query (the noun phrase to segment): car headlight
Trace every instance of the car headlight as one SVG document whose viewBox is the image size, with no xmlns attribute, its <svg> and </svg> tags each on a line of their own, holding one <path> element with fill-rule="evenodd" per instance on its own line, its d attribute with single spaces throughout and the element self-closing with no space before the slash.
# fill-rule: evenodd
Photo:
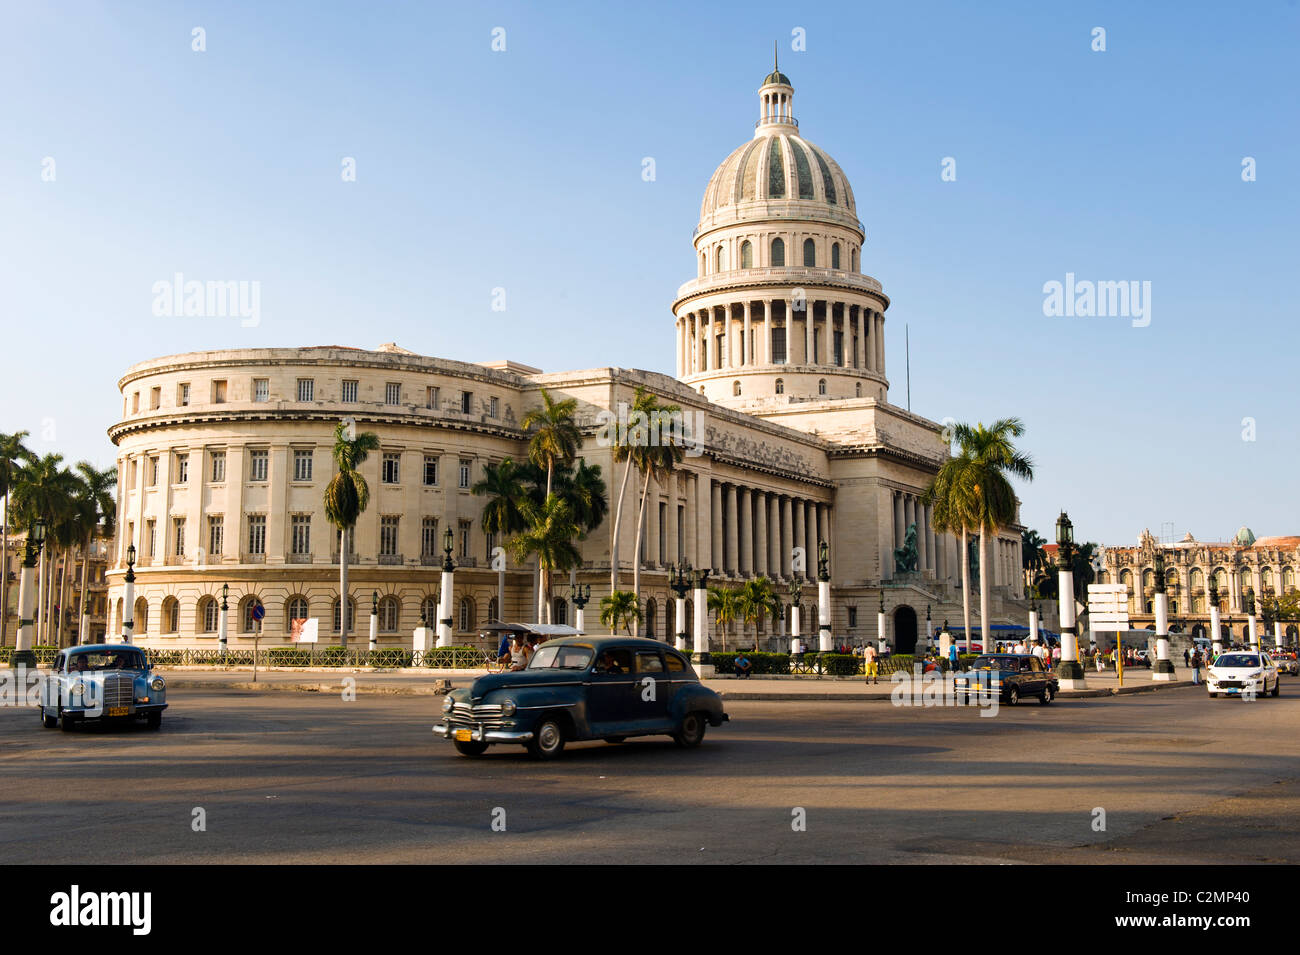
<svg viewBox="0 0 1300 955">
<path fill-rule="evenodd" d="M 160 693 L 165 687 L 165 681 L 160 677 L 155 677 L 150 684 L 151 689 Z"/>
<path fill-rule="evenodd" d="M 442 709 L 444 713 L 450 712 L 454 706 L 454 702 L 450 696 L 445 697 L 442 705 Z"/>
<path fill-rule="evenodd" d="M 81 681 L 75 681 L 70 688 L 70 694 L 74 696 L 79 696 L 86 692 L 86 684 Z"/>
<path fill-rule="evenodd" d="M 506 700 L 501 705 L 501 712 L 503 716 L 511 716 L 515 714 L 517 709 L 516 704 L 511 700 Z"/>
</svg>

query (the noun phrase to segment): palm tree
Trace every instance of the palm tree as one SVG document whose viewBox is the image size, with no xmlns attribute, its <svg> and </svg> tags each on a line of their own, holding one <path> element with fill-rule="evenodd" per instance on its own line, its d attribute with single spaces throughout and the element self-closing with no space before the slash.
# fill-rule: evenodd
<svg viewBox="0 0 1300 955">
<path fill-rule="evenodd" d="M 968 652 L 971 646 L 970 553 L 967 534 L 976 526 L 974 498 L 969 481 L 970 455 L 964 450 L 946 460 L 922 496 L 922 502 L 933 507 L 932 522 L 936 531 L 952 534 L 960 540 L 960 555 L 962 578 L 964 635 Z"/>
<path fill-rule="evenodd" d="M 580 562 L 581 555 L 573 540 L 583 538 L 582 531 L 573 518 L 569 504 L 557 494 L 550 494 L 541 508 L 528 499 L 522 502 L 521 508 L 527 527 L 512 540 L 510 545 L 518 561 L 524 562 L 533 554 L 537 555 L 542 578 L 539 593 L 540 610 L 549 610 L 551 576 L 553 572 L 566 570 Z M 539 620 L 549 622 L 549 613 L 539 614 Z"/>
<path fill-rule="evenodd" d="M 0 512 L 0 522 L 3 526 L 3 548 L 0 552 L 4 556 L 0 561 L 0 647 L 5 644 L 7 631 L 8 597 L 8 542 L 10 495 L 19 476 L 21 465 L 34 459 L 32 453 L 24 446 L 23 441 L 30 433 L 26 431 L 20 431 L 10 434 L 0 433 L 0 493 L 4 498 L 3 512 Z"/>
<path fill-rule="evenodd" d="M 635 463 L 644 475 L 643 485 L 638 508 L 634 549 L 634 572 L 633 591 L 640 601 L 641 545 L 645 522 L 645 511 L 650 483 L 652 478 L 661 483 L 665 481 L 684 458 L 685 448 L 676 442 L 672 435 L 661 430 L 653 436 L 656 440 L 652 443 L 648 442 L 631 451 L 630 463 Z M 649 421 L 653 422 L 682 412 L 679 405 L 660 405 L 655 397 L 651 396 L 648 406 Z"/>
<path fill-rule="evenodd" d="M 1029 577 L 1031 589 L 1037 591 L 1039 580 L 1045 571 L 1048 563 L 1048 558 L 1044 547 L 1048 542 L 1033 529 L 1024 529 L 1022 533 L 1022 569 Z"/>
<path fill-rule="evenodd" d="M 708 588 L 707 608 L 715 613 L 715 619 L 722 637 L 723 647 L 723 653 L 727 652 L 727 638 L 728 626 L 738 617 L 740 598 L 740 588 L 720 586 Z"/>
<path fill-rule="evenodd" d="M 632 439 L 632 430 L 630 426 L 622 435 L 616 434 L 611 450 L 613 464 L 625 463 L 625 468 L 616 503 L 611 542 L 611 591 L 617 590 L 619 569 L 619 544 L 623 507 L 630 476 L 643 450 L 643 444 Z M 629 422 L 642 416 L 647 420 L 658 400 L 642 386 L 638 386 L 629 413 Z"/>
<path fill-rule="evenodd" d="M 557 493 L 569 503 L 575 520 L 588 535 L 604 522 L 609 510 L 606 485 L 600 465 L 587 465 L 585 459 L 578 459 L 577 468 L 570 473 L 566 470 L 559 474 L 557 482 Z"/>
<path fill-rule="evenodd" d="M 781 606 L 772 582 L 765 575 L 747 581 L 738 589 L 737 610 L 745 625 L 753 624 L 755 628 L 755 647 L 757 650 L 757 625 L 760 619 L 767 618 L 775 622 L 781 613 Z"/>
<path fill-rule="evenodd" d="M 67 628 L 67 592 L 73 556 L 73 548 L 82 538 L 85 513 L 83 501 L 84 486 L 76 473 L 65 471 L 69 478 L 69 499 L 47 537 L 47 547 L 51 541 L 59 548 L 57 603 L 54 599 L 54 560 L 52 555 L 51 566 L 50 608 L 49 617 L 55 628 L 52 642 L 55 647 L 63 647 L 63 635 Z M 54 611 L 57 607 L 57 622 Z"/>
<path fill-rule="evenodd" d="M 379 436 L 372 432 L 362 432 L 354 438 L 348 438 L 348 426 L 342 422 L 335 429 L 335 441 L 332 453 L 337 472 L 325 488 L 324 502 L 327 519 L 340 530 L 340 645 L 346 650 L 349 620 L 348 571 L 351 533 L 358 519 L 368 506 L 370 489 L 359 469 L 371 452 L 377 451 L 380 446 Z"/>
<path fill-rule="evenodd" d="M 80 510 L 84 535 L 81 580 L 81 597 L 80 618 L 78 624 L 78 642 L 85 643 L 88 631 L 88 575 L 90 550 L 97 528 L 106 539 L 113 536 L 116 513 L 114 496 L 117 478 L 116 468 L 99 471 L 87 461 L 80 461 L 75 468 L 80 472 L 81 490 Z"/>
<path fill-rule="evenodd" d="M 525 529 L 526 521 L 520 508 L 522 503 L 528 500 L 528 491 L 519 465 L 508 456 L 498 464 L 487 464 L 484 468 L 484 478 L 472 486 L 471 491 L 475 495 L 488 497 L 481 516 L 482 530 L 500 539 L 505 547 L 512 536 Z M 498 572 L 498 617 L 504 620 L 505 594 L 505 568 Z"/>
<path fill-rule="evenodd" d="M 954 436 L 970 461 L 966 476 L 969 488 L 974 497 L 975 516 L 979 530 L 979 562 L 981 633 L 986 649 L 988 644 L 987 536 L 1015 520 L 1016 508 L 1016 495 L 1007 475 L 1029 481 L 1033 479 L 1033 464 L 1029 456 L 1015 448 L 1011 440 L 1024 434 L 1024 426 L 1018 418 L 996 420 L 991 427 L 958 424 L 954 429 Z"/>
<path fill-rule="evenodd" d="M 543 407 L 529 410 L 520 422 L 524 430 L 534 432 L 529 443 L 529 458 L 540 467 L 545 467 L 547 472 L 546 495 L 551 495 L 554 471 L 557 465 L 569 465 L 575 459 L 581 443 L 581 435 L 574 420 L 578 400 L 572 398 L 555 401 L 544 387 L 541 391 Z"/>
<path fill-rule="evenodd" d="M 633 592 L 616 590 L 601 599 L 600 623 L 615 633 L 620 623 L 626 628 L 626 632 L 631 636 L 631 623 L 641 621 L 642 613 Z"/>
<path fill-rule="evenodd" d="M 39 458 L 34 457 L 23 466 L 15 484 L 13 496 L 15 507 L 29 533 L 34 523 L 39 519 L 52 533 L 72 507 L 74 487 L 72 473 L 61 466 L 63 456 L 56 454 L 47 454 Z M 36 643 L 42 643 L 47 632 L 49 589 L 46 579 L 47 565 L 52 568 L 53 560 L 47 556 L 50 546 L 41 548 L 38 576 L 40 589 L 38 600 L 38 609 L 40 628 Z"/>
</svg>

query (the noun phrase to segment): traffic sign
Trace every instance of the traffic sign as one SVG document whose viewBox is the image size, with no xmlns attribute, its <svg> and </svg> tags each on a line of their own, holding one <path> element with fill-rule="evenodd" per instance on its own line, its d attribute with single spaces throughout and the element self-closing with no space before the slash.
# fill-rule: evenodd
<svg viewBox="0 0 1300 955">
<path fill-rule="evenodd" d="M 258 603 L 253 606 L 251 610 L 251 615 L 254 621 L 260 621 L 264 619 L 265 613 L 264 605 Z"/>
</svg>

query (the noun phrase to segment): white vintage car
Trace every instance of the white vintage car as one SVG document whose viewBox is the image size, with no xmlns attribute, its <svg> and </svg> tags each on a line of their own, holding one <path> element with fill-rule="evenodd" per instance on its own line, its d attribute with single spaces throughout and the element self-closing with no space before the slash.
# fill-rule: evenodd
<svg viewBox="0 0 1300 955">
<path fill-rule="evenodd" d="M 167 706 L 165 681 L 153 672 L 145 654 L 140 648 L 126 644 L 92 644 L 65 649 L 58 654 L 51 672 L 41 685 L 39 711 L 43 725 L 47 728 L 61 727 L 69 731 L 84 720 L 132 720 L 144 718 L 151 729 L 157 729 Z"/>
<path fill-rule="evenodd" d="M 1255 651 L 1231 651 L 1220 654 L 1209 667 L 1207 673 L 1207 690 L 1211 698 L 1223 695 L 1231 695 L 1257 698 L 1267 695 L 1278 696 L 1280 692 L 1280 680 L 1277 668 L 1267 653 Z"/>
</svg>

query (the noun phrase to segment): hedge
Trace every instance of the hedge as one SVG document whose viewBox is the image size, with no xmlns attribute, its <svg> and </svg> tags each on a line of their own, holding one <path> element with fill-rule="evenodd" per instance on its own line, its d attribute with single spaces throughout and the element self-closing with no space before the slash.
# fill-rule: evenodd
<svg viewBox="0 0 1300 955">
<path fill-rule="evenodd" d="M 752 664 L 751 674 L 782 675 L 790 675 L 790 655 L 786 653 L 760 652 L 747 652 L 743 654 Z M 742 653 L 738 651 L 727 651 L 725 652 L 712 652 L 711 655 L 716 672 L 720 674 L 734 674 L 734 661 Z"/>
</svg>

